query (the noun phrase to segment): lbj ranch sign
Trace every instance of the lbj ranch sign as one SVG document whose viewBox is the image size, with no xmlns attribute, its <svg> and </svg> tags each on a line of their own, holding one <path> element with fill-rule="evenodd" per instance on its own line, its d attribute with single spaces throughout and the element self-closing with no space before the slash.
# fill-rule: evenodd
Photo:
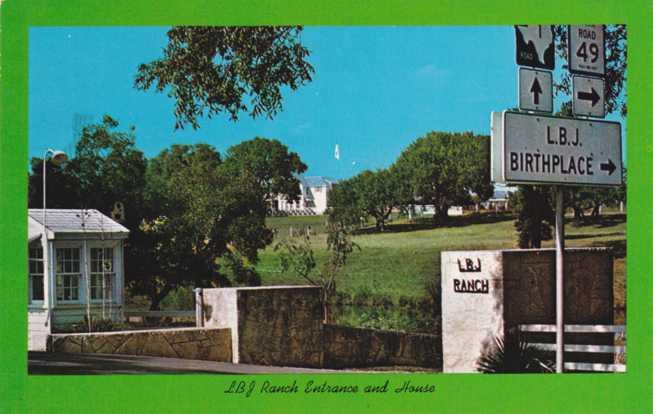
<svg viewBox="0 0 653 414">
<path fill-rule="evenodd" d="M 516 41 L 516 64 L 522 66 L 518 73 L 518 110 L 491 112 L 491 178 L 493 182 L 507 184 L 554 185 L 556 194 L 556 214 L 555 249 L 543 249 L 463 252 L 441 252 L 443 368 L 445 372 L 475 372 L 479 356 L 499 338 L 504 337 L 508 329 L 523 324 L 555 324 L 556 372 L 563 372 L 563 326 L 570 323 L 593 324 L 612 323 L 613 279 L 612 255 L 608 250 L 586 249 L 564 250 L 564 207 L 562 186 L 618 186 L 622 184 L 621 127 L 619 123 L 593 119 L 605 117 L 605 62 L 604 27 L 600 26 L 568 26 L 569 68 L 572 78 L 572 117 L 553 116 L 552 72 L 555 68 L 555 39 L 553 26 L 517 25 L 515 29 Z"/>
</svg>

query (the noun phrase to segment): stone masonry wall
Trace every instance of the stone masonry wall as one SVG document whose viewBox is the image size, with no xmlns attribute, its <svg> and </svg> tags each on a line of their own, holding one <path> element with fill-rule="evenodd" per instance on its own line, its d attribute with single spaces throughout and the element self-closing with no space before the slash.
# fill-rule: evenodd
<svg viewBox="0 0 653 414">
<path fill-rule="evenodd" d="M 231 331 L 227 329 L 210 329 L 183 328 L 179 329 L 170 329 L 139 331 L 129 331 L 75 334 L 59 334 L 51 335 L 49 349 L 55 352 L 119 354 L 165 357 L 214 361 L 221 362 L 232 362 L 231 341 Z"/>
<path fill-rule="evenodd" d="M 504 292 L 507 299 L 504 305 L 504 317 L 506 328 L 519 324 L 555 324 L 555 250 L 550 249 L 524 251 L 508 250 L 503 252 L 504 280 Z M 564 264 L 564 316 L 566 324 L 613 324 L 613 257 L 608 248 L 587 248 L 575 249 L 565 249 Z"/>
<path fill-rule="evenodd" d="M 343 368 L 385 366 L 414 366 L 436 368 L 440 368 L 442 363 L 440 336 L 427 334 L 410 334 L 401 332 L 359 328 L 326 324 L 324 328 L 324 368 Z"/>
<path fill-rule="evenodd" d="M 237 306 L 239 311 L 238 320 L 239 362 L 253 364 L 314 367 L 321 367 L 323 310 L 320 298 L 320 287 L 293 287 L 291 288 L 256 289 L 238 289 Z"/>
<path fill-rule="evenodd" d="M 202 289 L 203 314 L 202 321 L 205 327 L 230 327 L 233 333 L 232 341 L 234 362 L 239 363 L 286 366 L 320 367 L 322 358 L 322 334 L 323 312 L 320 296 L 320 288 L 312 286 L 273 286 L 263 287 Z"/>
</svg>

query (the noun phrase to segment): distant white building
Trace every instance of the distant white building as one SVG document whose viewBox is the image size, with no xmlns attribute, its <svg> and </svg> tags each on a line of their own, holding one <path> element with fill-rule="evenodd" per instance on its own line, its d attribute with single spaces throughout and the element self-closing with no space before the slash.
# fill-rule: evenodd
<svg viewBox="0 0 653 414">
<path fill-rule="evenodd" d="M 28 214 L 28 245 L 29 249 L 28 264 L 28 349 L 33 350 L 44 350 L 48 334 L 52 332 L 52 328 L 82 322 L 90 312 L 92 319 L 110 319 L 116 321 L 122 319 L 124 276 L 123 244 L 129 233 L 128 229 L 96 210 L 60 209 L 47 209 L 47 216 L 42 209 L 29 209 Z"/>
<path fill-rule="evenodd" d="M 278 195 L 273 198 L 271 207 L 273 211 L 290 215 L 321 215 L 325 213 L 328 205 L 328 195 L 336 181 L 326 177 L 316 176 L 310 177 L 299 177 L 300 185 L 300 195 L 297 201 L 289 201 L 285 195 Z"/>
<path fill-rule="evenodd" d="M 510 187 L 505 188 L 495 188 L 495 190 L 492 197 L 482 204 L 484 208 L 488 210 L 501 211 L 508 211 L 510 208 L 509 198 L 511 193 L 517 190 Z"/>
</svg>

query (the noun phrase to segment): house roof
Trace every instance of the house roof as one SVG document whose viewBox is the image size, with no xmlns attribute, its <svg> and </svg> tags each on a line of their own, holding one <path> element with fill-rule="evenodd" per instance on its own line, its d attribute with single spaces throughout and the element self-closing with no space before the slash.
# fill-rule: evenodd
<svg viewBox="0 0 653 414">
<path fill-rule="evenodd" d="M 82 233 L 105 234 L 128 234 L 129 230 L 109 217 L 94 209 L 47 209 L 46 226 L 47 230 L 55 235 L 61 233 Z M 31 239 L 37 235 L 42 233 L 43 219 L 43 209 L 28 209 L 28 216 L 30 220 L 29 227 L 29 238 Z"/>
<path fill-rule="evenodd" d="M 300 177 L 299 179 L 301 183 L 304 187 L 319 187 L 330 186 L 336 181 L 328 177 L 318 176 L 308 176 L 306 177 Z"/>
</svg>

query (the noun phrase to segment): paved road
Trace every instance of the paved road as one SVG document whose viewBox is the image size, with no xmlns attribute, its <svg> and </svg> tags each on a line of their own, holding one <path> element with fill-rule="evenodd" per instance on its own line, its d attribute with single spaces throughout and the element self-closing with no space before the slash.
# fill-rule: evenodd
<svg viewBox="0 0 653 414">
<path fill-rule="evenodd" d="M 28 370 L 29 374 L 157 374 L 189 374 L 204 373 L 227 374 L 259 374 L 282 373 L 337 373 L 342 371 L 287 367 L 276 367 L 256 365 L 222 363 L 220 362 L 128 355 L 47 353 L 48 352 L 29 352 Z"/>
</svg>

